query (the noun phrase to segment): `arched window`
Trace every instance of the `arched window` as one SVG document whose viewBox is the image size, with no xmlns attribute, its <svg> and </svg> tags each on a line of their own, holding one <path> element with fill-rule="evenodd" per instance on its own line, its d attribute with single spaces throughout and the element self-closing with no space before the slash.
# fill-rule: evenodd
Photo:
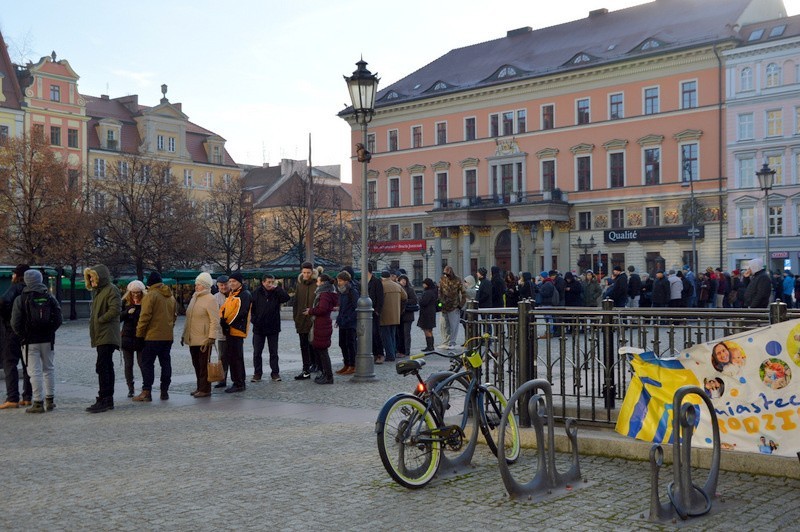
<svg viewBox="0 0 800 532">
<path fill-rule="evenodd" d="M 766 87 L 776 87 L 781 85 L 781 69 L 778 65 L 774 63 L 770 63 L 766 69 Z"/>
<path fill-rule="evenodd" d="M 749 91 L 753 89 L 753 73 L 752 68 L 746 67 L 741 70 L 740 75 L 740 91 Z"/>
</svg>

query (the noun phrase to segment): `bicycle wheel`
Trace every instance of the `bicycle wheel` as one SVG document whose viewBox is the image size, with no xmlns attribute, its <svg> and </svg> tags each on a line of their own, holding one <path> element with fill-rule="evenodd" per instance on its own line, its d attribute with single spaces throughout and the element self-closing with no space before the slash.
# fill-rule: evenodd
<svg viewBox="0 0 800 532">
<path fill-rule="evenodd" d="M 396 482 L 405 487 L 413 489 L 422 487 L 430 481 L 438 470 L 441 454 L 440 443 L 434 439 L 437 426 L 433 415 L 427 408 L 425 403 L 416 397 L 409 395 L 398 395 L 389 400 L 383 408 L 376 424 L 377 440 L 380 457 L 385 469 Z"/>
<path fill-rule="evenodd" d="M 492 385 L 485 385 L 479 393 L 478 403 L 481 419 L 480 427 L 488 446 L 496 457 L 498 453 L 499 427 L 503 412 L 508 402 L 506 398 L 500 390 Z M 508 415 L 503 445 L 505 450 L 506 462 L 510 464 L 515 462 L 519 456 L 520 446 L 519 427 L 511 409 Z"/>
<path fill-rule="evenodd" d="M 439 389 L 438 386 L 445 380 L 452 377 L 454 373 L 448 371 L 437 373 L 431 376 L 426 383 L 427 389 L 440 399 L 434 403 L 438 406 L 437 415 L 443 426 L 458 425 L 467 435 L 468 440 L 458 434 L 444 441 L 442 449 L 449 461 L 457 462 L 468 453 L 470 458 L 474 449 L 473 441 L 476 437 L 478 429 L 478 416 L 474 415 L 475 409 L 473 401 L 468 399 L 469 382 L 465 376 L 460 376 L 450 381 Z"/>
</svg>

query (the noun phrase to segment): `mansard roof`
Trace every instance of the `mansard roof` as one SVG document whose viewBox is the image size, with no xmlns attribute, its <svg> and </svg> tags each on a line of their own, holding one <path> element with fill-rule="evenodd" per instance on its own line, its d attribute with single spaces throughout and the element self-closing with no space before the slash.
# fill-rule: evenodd
<svg viewBox="0 0 800 532">
<path fill-rule="evenodd" d="M 11 61 L 5 41 L 0 32 L 0 78 L 2 85 L 1 89 L 6 101 L 0 102 L 0 107 L 15 109 L 21 109 L 20 103 L 22 100 L 22 92 L 17 77 L 16 69 Z"/>
<path fill-rule="evenodd" d="M 527 27 L 509 31 L 505 37 L 453 50 L 378 92 L 376 108 L 387 107 L 425 98 L 439 98 L 446 94 L 574 71 L 677 50 L 728 41 L 735 42 L 740 38 L 739 27 L 753 22 L 787 16 L 781 0 L 656 0 L 648 3 L 612 12 L 605 9 L 593 10 L 588 17 L 554 26 L 535 30 Z M 343 116 L 353 113 L 348 107 L 339 114 Z"/>
</svg>

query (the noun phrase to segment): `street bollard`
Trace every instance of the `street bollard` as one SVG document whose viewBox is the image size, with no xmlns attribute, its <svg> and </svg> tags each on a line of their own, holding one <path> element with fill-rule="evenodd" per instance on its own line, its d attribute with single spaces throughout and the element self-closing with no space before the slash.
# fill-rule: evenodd
<svg viewBox="0 0 800 532">
<path fill-rule="evenodd" d="M 788 306 L 781 301 L 777 301 L 769 304 L 769 316 L 770 324 L 776 324 L 787 320 L 788 312 Z"/>
</svg>

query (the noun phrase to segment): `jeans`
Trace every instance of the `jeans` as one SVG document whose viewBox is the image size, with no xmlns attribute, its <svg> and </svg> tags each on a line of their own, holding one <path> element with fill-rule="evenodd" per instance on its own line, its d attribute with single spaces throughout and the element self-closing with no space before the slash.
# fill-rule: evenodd
<svg viewBox="0 0 800 532">
<path fill-rule="evenodd" d="M 26 352 L 27 364 L 30 373 L 32 388 L 32 401 L 43 402 L 44 397 L 54 397 L 54 351 L 52 350 L 50 342 L 43 343 L 31 344 L 25 347 Z"/>
<path fill-rule="evenodd" d="M 253 356 L 254 376 L 261 378 L 263 371 L 262 353 L 266 342 L 269 353 L 269 361 L 271 372 L 271 376 L 275 377 L 280 375 L 279 368 L 278 345 L 279 333 L 268 335 L 263 335 L 253 332 Z"/>
<path fill-rule="evenodd" d="M 4 334 L 2 350 L 3 354 L 3 367 L 5 375 L 6 393 L 6 400 L 10 402 L 20 402 L 18 366 L 22 358 L 22 351 L 19 339 L 9 326 L 5 325 L 1 325 Z M 31 400 L 32 392 L 31 381 L 25 364 L 23 360 L 23 385 L 22 400 Z"/>
<path fill-rule="evenodd" d="M 357 350 L 357 334 L 355 328 L 339 328 L 339 346 L 341 350 L 343 358 L 343 362 L 345 366 L 355 367 L 356 354 Z"/>
<path fill-rule="evenodd" d="M 151 391 L 154 380 L 154 366 L 157 358 L 161 369 L 160 376 L 160 391 L 168 391 L 171 380 L 172 369 L 171 368 L 171 358 L 170 353 L 172 342 L 167 340 L 151 341 L 146 340 L 143 350 L 141 371 L 142 370 L 143 383 L 142 390 Z"/>
<path fill-rule="evenodd" d="M 226 342 L 227 354 L 230 370 L 230 374 L 233 387 L 243 389 L 246 387 L 245 382 L 246 375 L 243 357 L 243 346 L 244 338 L 236 336 L 226 336 Z"/>
<path fill-rule="evenodd" d="M 449 326 L 449 332 L 450 330 L 449 339 L 449 345 L 455 345 L 459 343 L 457 341 L 461 315 L 460 309 L 456 309 L 444 313 L 447 322 Z"/>
<path fill-rule="evenodd" d="M 385 360 L 390 361 L 394 361 L 396 357 L 396 347 L 395 338 L 397 325 L 379 325 L 381 339 L 385 354 Z"/>
<path fill-rule="evenodd" d="M 99 386 L 98 397 L 102 398 L 113 398 L 114 392 L 114 381 L 115 377 L 114 373 L 113 354 L 117 346 L 109 344 L 96 346 L 97 353 L 96 372 L 98 375 Z"/>
<path fill-rule="evenodd" d="M 208 372 L 207 374 L 210 351 L 210 346 L 208 351 L 202 351 L 200 346 L 190 346 L 189 348 L 192 362 L 195 371 L 196 379 L 196 389 L 200 392 L 211 392 L 211 386 L 209 381 L 208 383 Z"/>
<path fill-rule="evenodd" d="M 633 297 L 629 297 L 626 306 L 629 308 L 639 308 L 640 298 L 641 296 L 638 295 Z"/>
</svg>

